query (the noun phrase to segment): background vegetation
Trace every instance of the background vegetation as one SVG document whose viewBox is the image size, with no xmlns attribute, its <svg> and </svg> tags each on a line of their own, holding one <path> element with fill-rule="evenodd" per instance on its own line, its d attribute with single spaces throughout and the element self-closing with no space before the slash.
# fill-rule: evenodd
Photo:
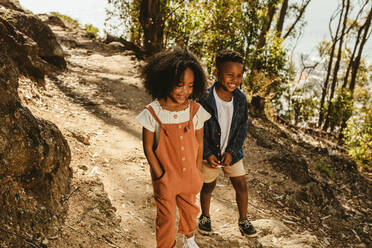
<svg viewBox="0 0 372 248">
<path fill-rule="evenodd" d="M 251 113 L 262 118 L 278 118 L 294 125 L 315 129 L 321 134 L 327 132 L 337 137 L 339 145 L 344 145 L 361 166 L 371 169 L 371 138 L 372 134 L 371 125 L 372 114 L 371 110 L 372 64 L 363 57 L 365 45 L 371 34 L 372 1 L 366 0 L 339 0 L 339 5 L 330 18 L 330 28 L 331 40 L 319 40 L 318 48 L 319 60 L 309 62 L 305 55 L 301 57 L 301 65 L 296 67 L 292 61 L 291 50 L 284 48 L 284 44 L 294 44 L 286 47 L 295 47 L 296 41 L 306 27 L 304 15 L 311 0 L 253 0 L 247 1 L 237 0 L 195 1 L 157 0 L 108 0 L 109 6 L 107 24 L 111 19 L 118 18 L 121 23 L 109 26 L 109 31 L 124 27 L 126 32 L 121 34 L 123 38 L 144 49 L 147 55 L 175 45 L 186 46 L 198 55 L 203 61 L 210 75 L 212 75 L 214 55 L 218 50 L 228 48 L 239 51 L 244 57 L 245 77 L 243 87 L 251 102 Z"/>
</svg>

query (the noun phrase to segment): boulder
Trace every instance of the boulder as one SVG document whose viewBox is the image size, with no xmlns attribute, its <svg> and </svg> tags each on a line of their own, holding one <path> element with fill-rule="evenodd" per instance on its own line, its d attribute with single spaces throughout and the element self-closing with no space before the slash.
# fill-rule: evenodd
<svg viewBox="0 0 372 248">
<path fill-rule="evenodd" d="M 64 53 L 62 48 L 58 42 L 55 35 L 49 27 L 40 19 L 33 15 L 17 11 L 6 9 L 0 9 L 0 15 L 7 15 L 6 21 L 8 22 L 16 28 L 16 30 L 22 33 L 32 39 L 38 46 L 38 53 L 39 57 L 58 68 L 62 69 L 66 69 L 66 62 L 64 58 Z"/>
<path fill-rule="evenodd" d="M 19 11 L 24 12 L 24 11 L 20 4 L 18 0 L 0 0 L 0 5 L 6 7 L 6 8 L 15 10 Z"/>
<path fill-rule="evenodd" d="M 36 43 L 19 32 L 5 19 L 0 18 L 0 186 L 0 239 L 5 247 L 28 247 L 33 243 L 35 248 L 40 246 L 45 237 L 54 236 L 58 231 L 58 227 L 63 221 L 66 210 L 64 202 L 70 189 L 70 183 L 72 172 L 69 166 L 71 155 L 68 144 L 58 128 L 52 123 L 34 116 L 29 109 L 22 105 L 17 92 L 18 84 L 18 79 L 21 74 L 43 82 L 46 71 L 46 62 L 39 57 Z"/>
</svg>

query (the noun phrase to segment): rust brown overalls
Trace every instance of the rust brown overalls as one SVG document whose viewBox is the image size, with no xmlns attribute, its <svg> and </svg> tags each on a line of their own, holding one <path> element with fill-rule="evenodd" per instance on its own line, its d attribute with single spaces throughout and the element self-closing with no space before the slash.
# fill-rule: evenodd
<svg viewBox="0 0 372 248">
<path fill-rule="evenodd" d="M 196 204 L 196 197 L 202 187 L 203 177 L 196 164 L 199 145 L 196 138 L 192 119 L 201 105 L 194 102 L 190 102 L 190 118 L 188 122 L 173 124 L 163 124 L 159 119 L 150 105 L 146 107 L 160 126 L 160 132 L 159 141 L 155 153 L 163 169 L 163 173 L 161 177 L 153 181 L 154 196 L 157 208 L 156 225 L 156 239 L 158 248 L 169 248 L 175 246 L 176 238 L 176 205 L 179 210 L 179 221 L 178 232 L 187 235 L 192 234 L 196 227 L 196 219 L 199 212 L 199 208 Z"/>
</svg>

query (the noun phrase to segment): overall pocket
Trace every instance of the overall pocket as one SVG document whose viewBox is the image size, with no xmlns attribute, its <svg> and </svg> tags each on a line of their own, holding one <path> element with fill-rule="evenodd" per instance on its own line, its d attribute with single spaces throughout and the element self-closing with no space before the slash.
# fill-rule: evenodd
<svg viewBox="0 0 372 248">
<path fill-rule="evenodd" d="M 161 177 L 152 180 L 154 195 L 155 198 L 160 199 L 166 199 L 169 194 L 167 184 L 167 179 L 168 173 L 166 172 L 164 172 Z"/>
</svg>

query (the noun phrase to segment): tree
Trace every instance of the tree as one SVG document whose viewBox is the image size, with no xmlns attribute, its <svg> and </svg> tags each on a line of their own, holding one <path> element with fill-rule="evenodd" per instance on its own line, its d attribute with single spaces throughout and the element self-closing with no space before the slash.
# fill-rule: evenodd
<svg viewBox="0 0 372 248">
<path fill-rule="evenodd" d="M 153 54 L 160 51 L 164 48 L 163 33 L 164 35 L 164 21 L 166 10 L 166 1 L 156 0 L 141 0 L 140 5 L 140 13 L 139 18 L 143 31 L 144 41 L 144 45 L 145 49 L 148 54 Z"/>
</svg>

